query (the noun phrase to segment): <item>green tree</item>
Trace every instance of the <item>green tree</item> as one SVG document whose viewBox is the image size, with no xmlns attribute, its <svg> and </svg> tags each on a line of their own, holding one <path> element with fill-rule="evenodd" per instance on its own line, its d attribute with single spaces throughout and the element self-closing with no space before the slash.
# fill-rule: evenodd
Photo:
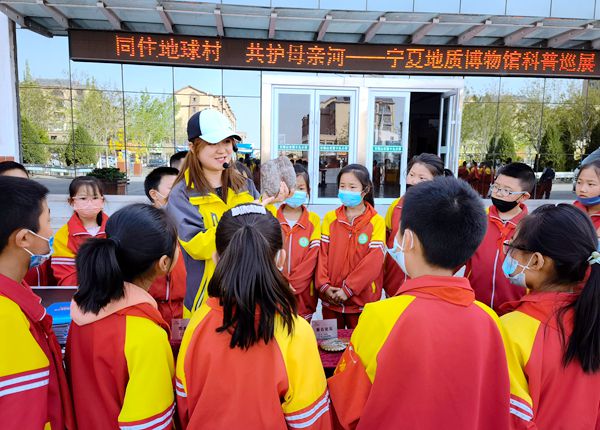
<svg viewBox="0 0 600 430">
<path fill-rule="evenodd" d="M 21 119 L 21 146 L 23 162 L 27 164 L 45 164 L 48 160 L 48 146 L 50 141 L 45 130 L 32 124 L 26 117 L 22 116 Z"/>
<path fill-rule="evenodd" d="M 587 145 L 585 153 L 588 155 L 598 148 L 600 148 L 600 123 L 596 123 L 594 127 L 592 129 L 590 135 L 590 140 L 588 145 Z"/>
<path fill-rule="evenodd" d="M 68 166 L 75 165 L 89 165 L 96 164 L 98 155 L 97 154 L 97 149 L 94 145 L 95 143 L 86 129 L 81 125 L 77 125 L 75 129 L 70 134 L 69 142 L 65 149 L 64 156 L 65 161 Z"/>
<path fill-rule="evenodd" d="M 514 140 L 511 134 L 507 131 L 503 131 L 500 135 L 494 135 L 490 140 L 488 151 L 486 155 L 486 160 L 505 160 L 509 158 L 515 159 L 516 157 L 515 145 Z"/>
<path fill-rule="evenodd" d="M 539 156 L 538 170 L 540 170 L 550 162 L 553 162 L 555 170 L 560 171 L 564 170 L 566 158 L 564 152 L 564 148 L 560 138 L 560 132 L 554 124 L 548 124 L 545 131 L 544 135 L 541 140 Z"/>
<path fill-rule="evenodd" d="M 122 128 L 122 108 L 120 96 L 117 93 L 104 91 L 100 90 L 96 85 L 95 81 L 92 79 L 87 81 L 86 86 L 87 91 L 85 91 L 81 99 L 77 104 L 74 113 L 75 119 L 78 124 L 85 124 L 86 129 L 89 133 L 94 141 L 102 145 L 108 145 L 109 139 L 116 137 L 118 130 Z"/>
<path fill-rule="evenodd" d="M 479 160 L 484 156 L 482 155 L 490 151 L 490 140 L 496 130 L 497 109 L 497 104 L 477 101 L 478 102 L 465 103 L 463 107 L 463 113 L 461 127 L 461 138 L 462 152 L 466 155 L 474 156 Z"/>
</svg>

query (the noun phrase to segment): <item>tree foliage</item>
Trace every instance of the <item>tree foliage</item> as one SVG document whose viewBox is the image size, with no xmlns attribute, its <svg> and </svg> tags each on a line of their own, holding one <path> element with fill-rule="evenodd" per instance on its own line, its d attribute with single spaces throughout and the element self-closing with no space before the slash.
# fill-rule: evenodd
<svg viewBox="0 0 600 430">
<path fill-rule="evenodd" d="M 77 125 L 73 131 L 71 132 L 69 142 L 65 149 L 64 156 L 65 161 L 68 166 L 77 165 L 93 165 L 97 163 L 97 147 L 93 145 L 95 143 L 88 131 L 81 125 Z"/>
</svg>

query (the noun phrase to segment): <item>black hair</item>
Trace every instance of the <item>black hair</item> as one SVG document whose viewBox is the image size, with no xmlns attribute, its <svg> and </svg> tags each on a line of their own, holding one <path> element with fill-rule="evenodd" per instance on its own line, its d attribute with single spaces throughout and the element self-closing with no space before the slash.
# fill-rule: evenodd
<svg viewBox="0 0 600 430">
<path fill-rule="evenodd" d="M 86 187 L 91 188 L 94 194 L 100 196 L 104 197 L 104 191 L 102 182 L 97 178 L 93 176 L 79 176 L 72 180 L 69 186 L 69 193 L 70 203 L 81 187 Z M 97 214 L 96 221 L 98 226 L 102 226 L 102 211 Z"/>
<path fill-rule="evenodd" d="M 5 176 L 0 176 L 0 194 L 2 197 L 2 202 L 0 205 L 0 253 L 7 246 L 9 237 L 17 230 L 23 229 L 27 229 L 35 232 L 39 232 L 39 219 L 42 213 L 43 206 L 43 202 L 48 193 L 48 189 L 44 186 L 32 180 L 17 177 Z"/>
<path fill-rule="evenodd" d="M 600 177 L 600 160 L 596 159 L 584 165 L 582 165 L 578 173 L 576 180 L 578 180 L 581 173 L 586 170 L 589 169 L 594 169 L 595 172 L 599 179 Z"/>
<path fill-rule="evenodd" d="M 522 190 L 530 193 L 533 191 L 536 181 L 535 173 L 531 167 L 526 164 L 518 162 L 514 162 L 506 165 L 500 168 L 496 176 L 502 175 L 518 179 Z"/>
<path fill-rule="evenodd" d="M 23 171 L 28 177 L 29 175 L 26 169 L 23 165 L 19 163 L 14 161 L 8 160 L 9 161 L 4 161 L 0 162 L 0 176 L 2 176 L 8 171 L 17 169 Z"/>
<path fill-rule="evenodd" d="M 532 253 L 537 252 L 552 259 L 554 264 L 554 277 L 547 282 L 554 284 L 577 287 L 585 278 L 590 266 L 588 261 L 597 247 L 598 239 L 596 231 L 590 219 L 584 212 L 569 204 L 542 205 L 520 222 L 513 245 Z M 581 293 L 574 302 L 564 307 L 557 313 L 560 332 L 565 349 L 562 362 L 565 366 L 574 360 L 578 361 L 585 373 L 594 373 L 600 370 L 600 264 L 592 264 L 590 275 Z M 573 331 L 566 342 L 562 316 L 569 309 L 573 309 Z"/>
<path fill-rule="evenodd" d="M 307 194 L 309 197 L 311 192 L 310 185 L 310 178 L 308 173 L 304 166 L 302 164 L 296 163 L 294 166 L 294 170 L 296 174 L 296 177 L 300 176 L 305 180 L 307 189 Z"/>
<path fill-rule="evenodd" d="M 188 152 L 187 150 L 183 150 L 185 151 L 181 151 L 177 152 L 170 157 L 169 162 L 169 166 L 173 168 L 173 164 L 183 159 L 187 156 Z"/>
<path fill-rule="evenodd" d="M 407 166 L 407 172 L 409 172 L 415 164 L 421 164 L 428 169 L 431 174 L 435 177 L 440 176 L 446 176 L 444 163 L 440 157 L 434 154 L 428 153 L 423 153 L 412 157 Z"/>
<path fill-rule="evenodd" d="M 158 190 L 161 181 L 164 176 L 177 176 L 180 172 L 175 168 L 163 166 L 155 169 L 150 172 L 146 177 L 144 181 L 144 187 L 145 193 L 149 200 L 153 202 L 153 198 L 149 195 L 151 190 Z"/>
<path fill-rule="evenodd" d="M 483 240 L 487 227 L 487 218 L 482 200 L 469 184 L 464 181 L 451 177 L 437 177 L 430 181 L 422 182 L 411 187 L 405 194 L 401 218 L 401 230 L 403 234 L 406 229 L 411 230 L 418 238 L 422 245 L 425 259 L 429 264 L 446 269 L 454 269 L 464 264 L 474 253 Z"/>
<path fill-rule="evenodd" d="M 267 343 L 274 338 L 275 316 L 279 314 L 290 335 L 292 333 L 296 314 L 296 299 L 288 283 L 276 265 L 276 256 L 283 246 L 283 240 L 280 225 L 276 218 L 258 204 L 248 204 L 238 206 L 224 213 L 216 229 L 216 249 L 219 256 L 219 261 L 208 286 L 209 296 L 218 297 L 223 308 L 223 324 L 216 331 L 231 333 L 230 347 L 247 349 L 262 340 Z M 255 321 L 257 311 L 259 320 Z M 234 216 L 239 211 L 244 212 Z"/>
<path fill-rule="evenodd" d="M 177 231 L 174 223 L 166 212 L 146 204 L 139 203 L 126 206 L 114 213 L 109 219 L 106 225 L 106 239 L 90 239 L 82 245 L 76 257 L 76 264 L 79 286 L 74 296 L 75 301 L 83 311 L 96 314 L 107 304 L 124 296 L 124 282 L 131 282 L 140 277 L 147 275 L 157 261 L 165 255 L 172 259 L 175 255 L 177 243 Z"/>
<path fill-rule="evenodd" d="M 349 164 L 342 168 L 338 174 L 337 179 L 337 184 L 338 188 L 339 188 L 342 175 L 346 173 L 352 173 L 358 180 L 361 184 L 365 193 L 364 201 L 375 207 L 373 191 L 373 184 L 369 172 L 365 166 L 358 164 Z"/>
</svg>

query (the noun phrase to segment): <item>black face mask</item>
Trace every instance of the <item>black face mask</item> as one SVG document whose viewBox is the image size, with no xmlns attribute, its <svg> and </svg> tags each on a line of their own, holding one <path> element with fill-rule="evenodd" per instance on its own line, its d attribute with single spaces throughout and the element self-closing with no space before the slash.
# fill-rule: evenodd
<svg viewBox="0 0 600 430">
<path fill-rule="evenodd" d="M 498 199 L 494 197 L 491 197 L 492 202 L 495 207 L 497 208 L 500 213 L 505 213 L 510 211 L 515 208 L 518 204 L 518 201 L 506 201 Z"/>
</svg>

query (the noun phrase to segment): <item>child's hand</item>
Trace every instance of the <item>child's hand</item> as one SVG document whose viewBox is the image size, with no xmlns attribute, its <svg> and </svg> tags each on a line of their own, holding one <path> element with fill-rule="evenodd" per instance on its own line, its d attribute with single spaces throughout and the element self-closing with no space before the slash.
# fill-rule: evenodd
<svg viewBox="0 0 600 430">
<path fill-rule="evenodd" d="M 337 292 L 341 289 L 339 288 L 333 287 L 329 287 L 325 292 L 324 294 L 327 301 L 332 304 L 338 304 L 337 299 Z"/>
<path fill-rule="evenodd" d="M 340 288 L 336 293 L 335 298 L 336 299 L 338 303 L 342 303 L 348 300 L 348 297 L 344 291 Z"/>
</svg>

